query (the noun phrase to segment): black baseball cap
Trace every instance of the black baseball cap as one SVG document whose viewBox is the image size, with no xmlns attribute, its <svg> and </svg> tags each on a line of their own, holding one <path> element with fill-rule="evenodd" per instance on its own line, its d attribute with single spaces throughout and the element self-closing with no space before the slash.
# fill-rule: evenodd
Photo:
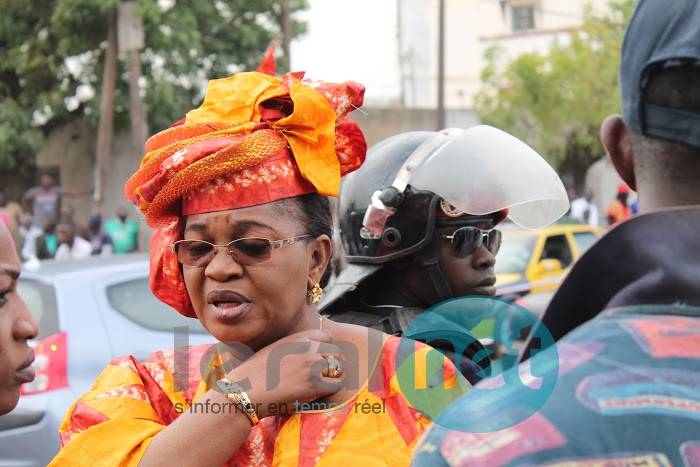
<svg viewBox="0 0 700 467">
<path fill-rule="evenodd" d="M 667 68 L 683 66 L 700 67 L 700 0 L 639 0 L 625 35 L 622 47 L 621 72 L 621 82 L 623 117 L 627 126 L 636 132 L 650 137 L 684 143 L 691 146 L 700 147 L 700 111 L 696 109 L 684 109 L 665 107 L 644 100 L 645 90 L 655 72 Z"/>
</svg>

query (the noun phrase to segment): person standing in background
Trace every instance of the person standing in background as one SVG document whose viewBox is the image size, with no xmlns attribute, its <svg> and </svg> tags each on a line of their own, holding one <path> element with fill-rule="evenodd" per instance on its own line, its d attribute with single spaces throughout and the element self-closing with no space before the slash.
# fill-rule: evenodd
<svg viewBox="0 0 700 467">
<path fill-rule="evenodd" d="M 21 245 L 20 255 L 22 261 L 27 261 L 33 258 L 36 258 L 36 241 L 43 233 L 43 229 L 38 227 L 33 224 L 33 220 L 31 214 L 25 212 L 21 217 L 19 228 L 19 234 L 21 238 L 20 246 Z"/>
<path fill-rule="evenodd" d="M 52 222 L 48 222 L 45 226 L 43 232 L 35 241 L 35 257 L 40 260 L 47 259 L 53 259 L 58 247 L 58 241 L 56 233 L 56 223 Z"/>
<path fill-rule="evenodd" d="M 571 218 L 583 224 L 594 226 L 599 226 L 599 213 L 597 207 L 592 202 L 594 196 L 592 190 L 587 190 L 584 196 L 576 199 L 572 201 L 570 213 Z"/>
<path fill-rule="evenodd" d="M 627 203 L 630 191 L 629 187 L 624 183 L 622 183 L 618 186 L 617 195 L 608 208 L 607 216 L 609 225 L 613 226 L 618 223 L 627 220 L 632 216 L 632 212 Z"/>
<path fill-rule="evenodd" d="M 81 259 L 88 258 L 92 253 L 92 246 L 90 242 L 76 235 L 75 229 L 75 225 L 62 221 L 56 226 L 56 235 L 58 243 L 58 247 L 55 254 L 55 259 L 60 260 Z"/>
<path fill-rule="evenodd" d="M 93 214 L 90 219 L 87 231 L 87 236 L 86 240 L 90 241 L 92 248 L 92 256 L 109 256 L 113 254 L 114 250 L 113 242 L 109 235 L 102 230 L 102 218 L 100 214 Z"/>
<path fill-rule="evenodd" d="M 111 237 L 115 254 L 122 254 L 137 251 L 138 247 L 139 223 L 134 219 L 128 219 L 128 210 L 124 207 L 119 207 L 116 213 L 116 217 L 106 220 L 104 227 L 104 231 Z"/>
<path fill-rule="evenodd" d="M 49 222 L 58 222 L 59 218 L 64 217 L 61 204 L 64 197 L 78 197 L 90 194 L 94 190 L 90 189 L 71 191 L 67 191 L 57 184 L 54 176 L 45 172 L 40 178 L 40 185 L 29 189 L 23 196 L 22 201 L 25 211 L 32 213 L 33 219 L 33 225 L 42 228 Z M 74 211 L 72 207 L 67 207 L 65 212 L 66 216 L 71 216 Z"/>
<path fill-rule="evenodd" d="M 58 221 L 61 203 L 64 192 L 63 188 L 57 185 L 54 177 L 49 174 L 43 174 L 40 178 L 40 185 L 29 189 L 24 195 L 22 199 L 26 211 L 32 213 L 32 221 L 33 225 L 42 229 L 48 223 Z"/>
</svg>

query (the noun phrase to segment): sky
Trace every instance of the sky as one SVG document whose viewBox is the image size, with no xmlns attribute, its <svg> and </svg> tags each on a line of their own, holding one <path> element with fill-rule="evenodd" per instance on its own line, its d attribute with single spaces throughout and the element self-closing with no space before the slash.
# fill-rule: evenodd
<svg viewBox="0 0 700 467">
<path fill-rule="evenodd" d="M 307 21 L 307 33 L 291 42 L 292 70 L 306 71 L 308 78 L 332 82 L 340 82 L 350 80 L 358 81 L 366 86 L 365 103 L 384 103 L 399 97 L 398 47 L 396 36 L 396 0 L 308 0 L 309 10 L 298 14 L 298 18 Z"/>
</svg>

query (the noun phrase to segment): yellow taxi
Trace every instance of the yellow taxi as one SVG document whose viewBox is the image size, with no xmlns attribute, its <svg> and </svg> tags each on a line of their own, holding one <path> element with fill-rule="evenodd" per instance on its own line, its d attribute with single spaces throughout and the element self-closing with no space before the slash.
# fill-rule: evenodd
<svg viewBox="0 0 700 467">
<path fill-rule="evenodd" d="M 522 229 L 510 223 L 502 227 L 503 239 L 501 248 L 497 255 L 495 269 L 497 280 L 496 285 L 500 294 L 523 292 L 543 292 L 556 289 L 575 260 L 579 258 L 603 233 L 604 229 L 588 225 L 570 224 L 555 224 L 542 229 Z"/>
</svg>

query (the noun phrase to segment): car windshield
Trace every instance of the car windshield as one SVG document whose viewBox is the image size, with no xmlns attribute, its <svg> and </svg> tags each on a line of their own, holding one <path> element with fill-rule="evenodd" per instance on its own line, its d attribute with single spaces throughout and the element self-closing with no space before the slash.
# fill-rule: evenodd
<svg viewBox="0 0 700 467">
<path fill-rule="evenodd" d="M 528 235 L 514 234 L 504 231 L 502 245 L 500 250 L 497 255 L 496 259 L 495 270 L 496 274 L 507 273 L 515 273 L 524 274 L 531 257 L 536 237 L 535 235 Z"/>
</svg>

